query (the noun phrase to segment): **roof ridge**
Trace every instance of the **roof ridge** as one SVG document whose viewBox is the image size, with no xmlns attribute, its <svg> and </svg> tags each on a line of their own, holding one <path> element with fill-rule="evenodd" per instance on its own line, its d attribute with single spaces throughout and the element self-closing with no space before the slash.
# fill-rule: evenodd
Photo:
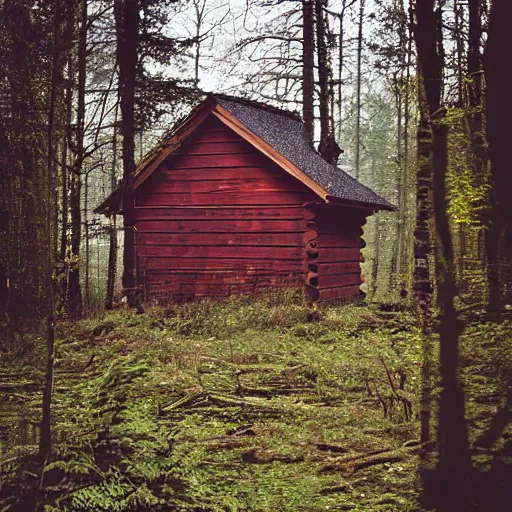
<svg viewBox="0 0 512 512">
<path fill-rule="evenodd" d="M 207 93 L 207 97 L 217 100 L 222 100 L 230 102 L 237 103 L 262 110 L 293 119 L 302 123 L 302 118 L 298 112 L 285 109 L 271 105 L 245 97 L 234 96 L 222 93 Z"/>
</svg>

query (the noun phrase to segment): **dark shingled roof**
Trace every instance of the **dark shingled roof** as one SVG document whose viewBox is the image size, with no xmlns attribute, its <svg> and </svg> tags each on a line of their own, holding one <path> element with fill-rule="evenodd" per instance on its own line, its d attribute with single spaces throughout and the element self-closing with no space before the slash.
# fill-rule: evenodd
<svg viewBox="0 0 512 512">
<path fill-rule="evenodd" d="M 338 199 L 363 203 L 385 209 L 392 210 L 396 208 L 389 202 L 339 168 L 326 162 L 314 149 L 306 137 L 303 123 L 290 113 L 258 106 L 252 102 L 229 100 L 221 96 L 217 97 L 213 96 L 220 105 L 226 109 L 255 134 L 271 146 L 322 187 L 332 196 Z"/>
<path fill-rule="evenodd" d="M 340 200 L 344 202 L 354 202 L 370 208 L 384 210 L 395 210 L 392 204 L 350 176 L 347 172 L 325 161 L 315 150 L 306 136 L 303 123 L 298 114 L 244 98 L 240 98 L 217 94 L 208 94 L 207 101 L 215 101 L 227 110 L 258 137 L 271 146 L 278 152 L 324 189 L 331 198 Z M 121 185 L 93 211 L 108 215 L 121 212 L 122 198 Z M 162 138 L 162 143 L 139 164 L 138 175 L 146 167 L 146 163 L 153 159 L 154 155 L 166 150 L 167 146 L 166 142 L 175 130 L 174 128 Z M 178 126 L 182 126 L 199 109 L 206 103 L 202 102 Z"/>
</svg>

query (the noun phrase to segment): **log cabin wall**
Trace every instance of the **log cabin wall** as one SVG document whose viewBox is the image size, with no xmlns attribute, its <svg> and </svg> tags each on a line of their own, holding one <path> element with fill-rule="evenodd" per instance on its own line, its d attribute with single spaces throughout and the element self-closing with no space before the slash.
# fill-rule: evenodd
<svg viewBox="0 0 512 512">
<path fill-rule="evenodd" d="M 317 199 L 316 195 L 214 117 L 210 115 L 199 127 L 136 191 L 136 245 L 138 282 L 143 285 L 146 300 L 188 300 L 206 297 L 222 297 L 239 293 L 251 293 L 262 287 L 304 287 L 306 266 L 304 236 L 306 231 L 303 204 Z"/>
<path fill-rule="evenodd" d="M 313 203 L 306 206 L 306 219 L 307 227 L 305 235 L 306 254 L 308 271 L 306 277 L 308 296 L 315 301 L 331 301 L 353 296 L 359 296 L 359 288 L 363 281 L 360 267 L 361 257 L 361 249 L 364 245 L 362 238 L 363 231 L 362 227 L 371 212 L 362 209 L 318 204 Z"/>
</svg>

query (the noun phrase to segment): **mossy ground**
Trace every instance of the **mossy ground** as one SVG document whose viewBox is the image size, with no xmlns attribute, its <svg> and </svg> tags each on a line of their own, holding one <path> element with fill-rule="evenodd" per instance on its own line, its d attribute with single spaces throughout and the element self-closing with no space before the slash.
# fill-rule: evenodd
<svg viewBox="0 0 512 512">
<path fill-rule="evenodd" d="M 60 324 L 56 353 L 56 374 L 54 405 L 54 455 L 45 475 L 47 510 L 92 511 L 158 510 L 193 511 L 419 511 L 416 443 L 418 439 L 418 425 L 422 335 L 409 313 L 383 314 L 375 307 L 358 305 L 310 310 L 299 297 L 273 296 L 254 300 L 238 296 L 222 304 L 211 302 L 152 309 L 141 315 L 124 309 L 74 324 Z M 34 477 L 26 466 L 36 448 L 34 435 L 27 435 L 26 424 L 36 420 L 37 395 L 31 394 L 33 408 L 27 407 L 27 393 L 3 391 L 12 404 L 33 412 L 3 435 L 4 448 L 3 483 L 0 503 L 15 511 Z M 468 388 L 475 397 L 481 392 L 468 372 Z M 477 345 L 477 336 L 469 331 L 464 346 Z M 27 384 L 36 380 L 35 370 L 25 367 Z M 482 418 L 478 427 L 484 429 L 488 420 Z M 475 404 L 474 417 L 483 418 Z M 13 448 L 22 439 L 24 447 Z M 20 367 L 8 370 L 20 374 Z"/>
</svg>

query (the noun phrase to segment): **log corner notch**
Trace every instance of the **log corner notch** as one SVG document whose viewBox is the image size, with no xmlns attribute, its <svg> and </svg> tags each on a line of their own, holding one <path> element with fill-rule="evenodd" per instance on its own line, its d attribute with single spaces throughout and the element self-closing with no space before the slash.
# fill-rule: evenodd
<svg viewBox="0 0 512 512">
<path fill-rule="evenodd" d="M 304 240 L 305 253 L 306 275 L 305 284 L 307 297 L 313 302 L 319 301 L 320 293 L 318 286 L 319 282 L 318 254 L 318 227 L 316 218 L 316 214 L 318 203 L 308 203 L 304 205 L 304 218 L 306 227 L 305 231 Z"/>
<path fill-rule="evenodd" d="M 367 246 L 363 238 L 365 225 L 368 217 L 372 214 L 374 210 L 357 208 L 336 204 L 325 204 L 317 202 L 310 202 L 303 205 L 304 215 L 304 239 L 303 243 L 304 257 L 305 287 L 308 299 L 313 302 L 319 301 L 340 304 L 350 301 L 364 299 L 366 295 L 360 288 L 361 284 L 365 281 L 361 265 L 364 261 L 364 257 L 360 250 Z"/>
</svg>

